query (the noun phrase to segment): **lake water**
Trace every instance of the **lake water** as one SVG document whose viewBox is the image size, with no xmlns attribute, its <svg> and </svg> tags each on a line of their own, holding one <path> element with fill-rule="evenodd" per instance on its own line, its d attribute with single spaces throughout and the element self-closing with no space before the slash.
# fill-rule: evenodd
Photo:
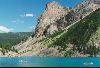
<svg viewBox="0 0 100 68">
<path fill-rule="evenodd" d="M 0 60 L 0 67 L 100 67 L 100 58 L 71 58 L 57 57 L 35 57 L 31 56 L 33 57 L 11 57 L 13 58 L 1 57 Z M 91 64 L 88 64 L 89 63 Z"/>
</svg>

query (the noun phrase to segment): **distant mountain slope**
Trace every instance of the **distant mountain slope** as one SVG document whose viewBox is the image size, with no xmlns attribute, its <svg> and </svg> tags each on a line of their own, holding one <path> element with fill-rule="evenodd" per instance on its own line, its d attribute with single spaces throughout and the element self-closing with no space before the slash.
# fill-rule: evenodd
<svg viewBox="0 0 100 68">
<path fill-rule="evenodd" d="M 4 51 L 2 52 L 9 50 L 15 50 L 11 48 L 13 47 L 11 46 L 13 46 L 21 42 L 21 41 L 25 41 L 28 37 L 32 35 L 32 33 L 30 32 L 19 32 L 15 33 L 9 32 L 11 33 L 0 33 L 0 45 L 1 51 Z"/>
</svg>

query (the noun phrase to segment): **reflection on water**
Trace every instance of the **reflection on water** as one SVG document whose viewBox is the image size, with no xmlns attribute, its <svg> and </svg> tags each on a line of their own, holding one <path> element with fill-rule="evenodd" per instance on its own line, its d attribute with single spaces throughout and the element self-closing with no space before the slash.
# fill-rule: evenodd
<svg viewBox="0 0 100 68">
<path fill-rule="evenodd" d="M 29 61 L 23 60 L 18 61 L 22 63 L 27 63 Z"/>
<path fill-rule="evenodd" d="M 93 65 L 93 62 L 85 62 L 82 64 L 87 65 Z"/>
<path fill-rule="evenodd" d="M 100 65 L 100 60 L 99 62 L 100 58 L 66 58 L 52 57 L 17 57 L 13 58 L 15 57 L 11 58 L 2 58 L 4 57 L 0 58 L 0 67 L 85 67 L 86 66 L 91 67 L 95 66 L 93 67 L 99 67 Z"/>
</svg>

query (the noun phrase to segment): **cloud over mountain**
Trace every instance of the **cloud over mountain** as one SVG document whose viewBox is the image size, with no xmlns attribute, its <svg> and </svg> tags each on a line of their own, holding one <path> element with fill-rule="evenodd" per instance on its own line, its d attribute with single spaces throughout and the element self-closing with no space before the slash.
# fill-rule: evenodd
<svg viewBox="0 0 100 68">
<path fill-rule="evenodd" d="M 10 32 L 14 30 L 13 28 L 8 28 L 4 26 L 0 26 L 0 34 L 1 32 L 6 33 Z"/>
</svg>

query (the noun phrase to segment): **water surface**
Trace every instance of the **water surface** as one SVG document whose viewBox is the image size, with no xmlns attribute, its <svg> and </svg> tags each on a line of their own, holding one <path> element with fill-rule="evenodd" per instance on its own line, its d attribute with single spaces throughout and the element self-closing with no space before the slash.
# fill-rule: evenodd
<svg viewBox="0 0 100 68">
<path fill-rule="evenodd" d="M 39 57 L 33 56 L 31 57 L 1 57 L 0 60 L 0 67 L 100 67 L 100 58 L 72 58 L 58 57 Z M 94 64 L 83 64 L 86 63 L 90 63 L 91 62 Z"/>
</svg>

